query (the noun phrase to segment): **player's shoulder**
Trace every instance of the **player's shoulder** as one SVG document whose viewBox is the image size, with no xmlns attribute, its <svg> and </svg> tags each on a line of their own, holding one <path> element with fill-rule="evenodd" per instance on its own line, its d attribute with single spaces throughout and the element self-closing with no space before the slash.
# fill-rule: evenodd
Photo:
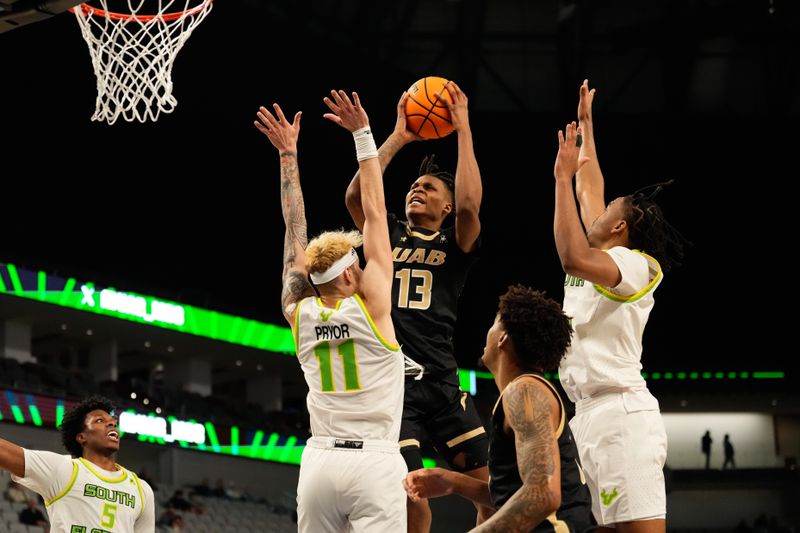
<svg viewBox="0 0 800 533">
<path fill-rule="evenodd" d="M 507 413 L 510 409 L 515 414 L 530 412 L 530 408 L 543 407 L 550 407 L 557 401 L 550 386 L 544 380 L 532 375 L 523 375 L 511 382 L 503 392 L 503 403 Z"/>
<path fill-rule="evenodd" d="M 51 464 L 58 464 L 62 463 L 65 464 L 72 463 L 74 459 L 70 454 L 63 454 L 51 451 L 30 449 L 24 448 L 25 457 L 34 457 Z"/>
<path fill-rule="evenodd" d="M 155 494 L 151 486 L 148 482 L 143 479 L 137 477 L 138 479 L 143 491 L 145 492 L 145 494 L 151 495 Z"/>
<path fill-rule="evenodd" d="M 132 470 L 126 468 L 126 469 L 130 475 L 129 477 L 134 477 L 139 484 L 143 492 L 146 497 L 154 497 L 154 492 L 150 484 L 145 480 L 140 477 Z"/>
</svg>

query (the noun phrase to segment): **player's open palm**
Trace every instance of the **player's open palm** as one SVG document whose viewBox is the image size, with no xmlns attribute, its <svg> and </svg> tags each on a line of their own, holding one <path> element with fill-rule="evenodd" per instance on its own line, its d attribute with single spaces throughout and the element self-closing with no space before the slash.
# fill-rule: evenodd
<svg viewBox="0 0 800 533">
<path fill-rule="evenodd" d="M 559 148 L 554 168 L 554 175 L 557 180 L 564 180 L 571 181 L 576 172 L 590 159 L 585 157 L 579 160 L 580 149 L 578 140 L 581 133 L 581 128 L 577 127 L 574 121 L 566 126 L 566 135 L 562 130 L 558 130 Z"/>
<path fill-rule="evenodd" d="M 258 121 L 253 122 L 257 129 L 265 135 L 269 139 L 273 146 L 281 152 L 288 151 L 296 151 L 297 144 L 300 128 L 300 121 L 302 112 L 297 111 L 292 122 L 288 121 L 279 105 L 274 102 L 273 107 L 275 112 L 274 116 L 266 107 L 261 106 L 257 114 Z"/>
<path fill-rule="evenodd" d="M 360 98 L 356 92 L 352 92 L 352 101 L 345 91 L 341 90 L 331 90 L 331 98 L 326 97 L 322 100 L 332 112 L 323 115 L 323 116 L 351 132 L 353 132 L 369 125 L 369 120 L 366 112 L 361 105 Z"/>
<path fill-rule="evenodd" d="M 584 122 L 591 121 L 592 117 L 592 106 L 595 93 L 595 89 L 589 89 L 588 79 L 585 79 L 582 84 L 579 91 L 579 100 L 577 116 L 580 124 L 583 124 Z"/>
</svg>

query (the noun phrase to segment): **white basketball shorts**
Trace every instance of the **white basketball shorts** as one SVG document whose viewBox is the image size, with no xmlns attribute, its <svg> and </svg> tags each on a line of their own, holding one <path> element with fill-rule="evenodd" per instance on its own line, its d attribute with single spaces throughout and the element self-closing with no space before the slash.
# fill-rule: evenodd
<svg viewBox="0 0 800 533">
<path fill-rule="evenodd" d="M 588 487 L 591 493 L 593 514 L 599 525 L 608 526 L 621 522 L 666 518 L 666 497 L 663 470 L 667 452 L 667 439 L 657 400 L 647 389 L 631 391 L 607 393 L 577 401 L 576 412 L 570 424 L 579 452 Z"/>
</svg>

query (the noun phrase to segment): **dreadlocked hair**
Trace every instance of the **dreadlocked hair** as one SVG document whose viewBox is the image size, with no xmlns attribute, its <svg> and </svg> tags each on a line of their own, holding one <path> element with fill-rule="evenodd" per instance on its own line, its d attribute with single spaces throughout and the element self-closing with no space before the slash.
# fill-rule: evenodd
<svg viewBox="0 0 800 533">
<path fill-rule="evenodd" d="M 435 154 L 430 154 L 423 159 L 420 166 L 418 177 L 421 177 L 425 175 L 429 175 L 435 177 L 444 182 L 451 193 L 454 193 L 455 189 L 455 180 L 454 175 L 446 171 L 440 171 L 438 164 L 435 163 Z"/>
<path fill-rule="evenodd" d="M 555 371 L 571 342 L 572 329 L 569 320 L 558 303 L 546 297 L 544 293 L 518 284 L 509 287 L 506 293 L 500 297 L 499 308 L 500 320 L 511 338 L 518 357 L 523 365 L 546 372 Z"/>
<path fill-rule="evenodd" d="M 61 432 L 62 444 L 73 457 L 81 457 L 83 452 L 81 445 L 76 440 L 77 435 L 86 429 L 85 421 L 86 415 L 95 410 L 102 410 L 112 415 L 115 410 L 115 405 L 110 399 L 97 395 L 93 395 L 76 404 L 72 409 L 65 414 L 59 427 Z"/>
<path fill-rule="evenodd" d="M 680 266 L 684 255 L 684 248 L 692 245 L 666 219 L 661 209 L 654 199 L 665 187 L 671 185 L 675 180 L 671 180 L 644 187 L 626 197 L 626 203 L 628 207 L 627 219 L 629 231 L 630 247 L 642 250 L 658 260 L 663 270 L 667 272 L 674 267 Z"/>
</svg>

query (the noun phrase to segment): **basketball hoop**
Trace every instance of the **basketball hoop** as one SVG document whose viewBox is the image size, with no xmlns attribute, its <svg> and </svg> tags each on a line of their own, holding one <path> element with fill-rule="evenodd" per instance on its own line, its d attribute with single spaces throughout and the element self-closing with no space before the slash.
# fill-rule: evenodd
<svg viewBox="0 0 800 533">
<path fill-rule="evenodd" d="M 102 8 L 93 7 L 86 3 L 72 8 L 89 48 L 97 83 L 96 108 L 91 120 L 104 121 L 111 125 L 121 116 L 127 121 L 156 121 L 161 112 L 171 113 L 178 104 L 172 93 L 173 87 L 171 76 L 174 60 L 193 30 L 210 12 L 213 0 L 125 0 L 129 12 L 114 12 L 108 9 L 109 0 L 95 0 Z M 144 3 L 156 12 L 142 13 Z M 181 4 L 184 10 L 171 10 L 174 4 Z"/>
</svg>

